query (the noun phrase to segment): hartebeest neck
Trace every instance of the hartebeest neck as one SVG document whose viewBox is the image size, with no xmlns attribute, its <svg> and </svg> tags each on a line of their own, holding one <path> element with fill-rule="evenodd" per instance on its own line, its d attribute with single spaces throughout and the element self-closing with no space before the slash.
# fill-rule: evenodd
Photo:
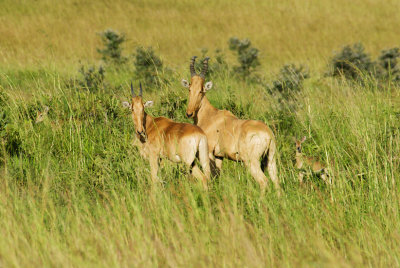
<svg viewBox="0 0 400 268">
<path fill-rule="evenodd" d="M 200 126 L 203 125 L 208 122 L 212 122 L 209 119 L 219 110 L 212 106 L 212 105 L 208 100 L 206 96 L 204 96 L 201 101 L 199 109 L 196 114 L 194 120 L 195 124 Z"/>
<path fill-rule="evenodd" d="M 144 123 L 143 121 L 144 126 L 144 130 L 147 136 L 148 132 L 148 130 L 152 129 L 151 128 L 151 125 L 153 122 L 154 121 L 152 116 L 148 115 L 145 111 L 144 114 Z M 143 137 L 137 134 L 137 135 L 139 139 L 142 143 L 146 142 L 146 139 L 143 139 Z"/>
<path fill-rule="evenodd" d="M 296 149 L 296 156 L 295 157 L 297 162 L 301 161 L 302 159 L 302 153 L 299 153 Z"/>
</svg>

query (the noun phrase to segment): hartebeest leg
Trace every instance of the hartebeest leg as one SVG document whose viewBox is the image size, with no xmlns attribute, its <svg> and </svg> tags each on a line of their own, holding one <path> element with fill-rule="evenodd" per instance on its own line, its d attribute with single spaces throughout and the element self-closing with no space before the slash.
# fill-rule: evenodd
<svg viewBox="0 0 400 268">
<path fill-rule="evenodd" d="M 207 184 L 208 180 L 204 174 L 197 165 L 194 165 L 192 168 L 191 172 L 194 177 L 200 181 L 201 181 L 203 186 L 205 190 L 208 190 L 208 188 Z"/>
<path fill-rule="evenodd" d="M 222 169 L 222 164 L 223 160 L 219 158 L 215 158 L 215 163 L 217 168 L 220 170 Z"/>
<path fill-rule="evenodd" d="M 212 176 L 219 176 L 221 171 L 222 164 L 222 160 L 217 158 L 211 153 L 209 153 L 210 164 L 211 172 Z"/>
<path fill-rule="evenodd" d="M 278 189 L 280 188 L 278 180 L 277 172 L 277 168 L 275 160 L 273 158 L 272 162 L 271 160 L 268 160 L 267 168 L 268 170 L 269 175 L 271 179 L 274 184 L 275 188 Z"/>
<path fill-rule="evenodd" d="M 268 158 L 267 167 L 269 175 L 271 179 L 274 184 L 275 188 L 278 190 L 280 189 L 277 172 L 276 157 L 276 145 L 274 140 L 273 139 L 270 143 L 270 145 L 268 151 Z"/>
<path fill-rule="evenodd" d="M 298 175 L 298 179 L 300 184 L 304 183 L 303 182 L 304 174 L 304 172 L 300 171 Z"/>
<path fill-rule="evenodd" d="M 258 183 L 260 186 L 261 190 L 263 190 L 266 188 L 267 184 L 267 178 L 261 169 L 260 163 L 257 158 L 257 160 L 251 160 L 247 165 L 250 170 L 250 172 L 251 174 Z"/>
<path fill-rule="evenodd" d="M 154 184 L 162 181 L 158 178 L 158 167 L 159 169 L 158 160 L 158 156 L 155 154 L 151 154 L 149 158 L 151 174 L 151 178 Z"/>
</svg>

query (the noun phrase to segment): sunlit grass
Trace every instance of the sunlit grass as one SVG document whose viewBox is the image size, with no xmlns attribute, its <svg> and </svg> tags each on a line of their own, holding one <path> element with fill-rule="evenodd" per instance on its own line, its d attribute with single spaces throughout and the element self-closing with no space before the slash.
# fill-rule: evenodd
<svg viewBox="0 0 400 268">
<path fill-rule="evenodd" d="M 326 267 L 400 267 L 400 251 L 398 245 L 400 237 L 399 193 L 400 173 L 400 88 L 366 77 L 357 82 L 324 76 L 328 57 L 343 45 L 360 41 L 373 53 L 399 44 L 398 11 L 400 7 L 398 1 L 255 1 L 251 2 L 235 1 L 112 1 L 4 1 L 0 3 L 0 170 L 0 266 L 75 266 L 97 266 L 264 267 Z M 107 88 L 90 92 L 69 81 L 80 77 L 77 70 L 80 63 L 96 63 L 101 58 L 95 49 L 101 46 L 98 33 L 108 28 L 125 32 L 128 40 L 123 53 L 130 54 L 137 45 L 153 46 L 171 70 L 159 87 L 144 90 L 144 100 L 154 100 L 154 107 L 147 112 L 164 117 L 167 110 L 178 121 L 191 122 L 185 115 L 187 92 L 179 83 L 182 78 L 188 79 L 188 59 L 203 48 L 224 50 L 231 65 L 235 56 L 227 50 L 227 41 L 231 36 L 248 37 L 261 52 L 261 67 L 258 72 L 267 81 L 284 63 L 293 62 L 310 65 L 311 78 L 304 81 L 303 90 L 282 102 L 267 93 L 262 85 L 234 78 L 230 72 L 213 75 L 213 89 L 206 95 L 216 108 L 235 106 L 244 118 L 262 120 L 272 128 L 277 138 L 279 176 L 283 193 L 279 198 L 272 186 L 263 194 L 242 163 L 224 160 L 221 175 L 212 179 L 207 193 L 183 166 L 162 160 L 159 177 L 164 181 L 163 186 L 151 184 L 148 164 L 133 146 L 134 130 L 131 118 L 121 103 L 129 98 L 129 84 L 133 76 L 132 68 L 106 70 Z M 316 176 L 306 175 L 304 186 L 299 185 L 294 163 L 295 147 L 291 138 L 308 136 L 303 146 L 304 154 L 318 157 L 329 164 L 333 185 L 328 187 Z M 35 125 L 36 113 L 46 106 L 50 107 L 47 118 Z M 180 98 L 178 108 L 164 107 Z"/>
<path fill-rule="evenodd" d="M 396 91 L 377 90 L 372 86 L 327 79 L 307 81 L 304 89 L 297 98 L 298 104 L 294 125 L 283 130 L 276 118 L 286 119 L 269 107 L 276 107 L 276 100 L 266 95 L 255 104 L 239 86 L 225 78 L 214 78 L 216 89 L 209 92 L 209 98 L 216 107 L 222 107 L 227 96 L 223 89 L 231 86 L 237 99 L 250 104 L 247 116 L 262 119 L 276 129 L 279 151 L 279 173 L 284 193 L 279 199 L 272 189 L 261 195 L 258 186 L 241 163 L 225 161 L 221 176 L 212 181 L 209 192 L 204 192 L 199 184 L 189 176 L 183 167 L 163 160 L 161 175 L 166 184 L 162 187 L 151 185 L 149 178 L 149 167 L 132 145 L 133 125 L 129 116 L 120 103 L 127 95 L 124 88 L 115 92 L 92 93 L 66 88 L 58 76 L 50 74 L 32 80 L 34 85 L 28 97 L 17 93 L 22 82 L 17 76 L 9 76 L 11 82 L 3 86 L 4 93 L 10 98 L 5 107 L 12 120 L 11 126 L 18 130 L 22 144 L 20 155 L 5 155 L 0 188 L 1 235 L 0 250 L 1 261 L 3 265 L 106 266 L 207 266 L 261 266 L 266 265 L 283 266 L 336 265 L 365 266 L 397 266 L 400 254 L 397 248 L 399 233 L 399 162 L 398 153 L 400 149 L 398 114 L 400 107 L 391 100 L 399 98 Z M 328 187 L 315 177 L 307 177 L 305 186 L 300 187 L 297 181 L 297 173 L 293 166 L 294 149 L 290 136 L 308 135 L 309 139 L 304 145 L 304 153 L 335 161 L 331 171 L 335 185 Z M 155 99 L 155 108 L 150 113 L 158 114 L 161 108 L 157 104 L 169 87 L 176 88 L 177 95 L 186 96 L 186 89 L 180 89 L 178 80 L 162 88 L 161 92 L 145 93 L 145 97 Z M 50 107 L 48 119 L 35 125 L 32 113 L 45 105 Z M 260 92 L 261 88 L 251 85 L 252 90 Z M 176 114 L 183 113 L 186 107 L 180 107 Z"/>
</svg>

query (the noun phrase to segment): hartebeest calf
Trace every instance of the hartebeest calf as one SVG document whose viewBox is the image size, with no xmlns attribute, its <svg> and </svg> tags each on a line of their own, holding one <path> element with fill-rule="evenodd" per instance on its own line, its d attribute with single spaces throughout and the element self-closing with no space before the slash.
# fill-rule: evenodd
<svg viewBox="0 0 400 268">
<path fill-rule="evenodd" d="M 197 126 L 186 123 L 178 123 L 164 117 L 153 117 L 147 114 L 143 108 L 153 106 L 153 101 L 142 102 L 142 88 L 140 84 L 140 92 L 138 96 L 135 95 L 132 84 L 131 85 L 132 103 L 124 102 L 124 107 L 130 107 L 138 141 L 139 150 L 141 155 L 150 161 L 151 177 L 153 181 L 160 181 L 157 175 L 158 171 L 158 161 L 160 157 L 165 157 L 174 162 L 183 162 L 192 168 L 192 175 L 202 181 L 204 187 L 207 188 L 207 182 L 210 177 L 210 168 L 207 143 L 207 138 L 204 132 Z M 198 156 L 203 172 L 200 169 L 195 163 L 196 155 Z"/>
<path fill-rule="evenodd" d="M 299 176 L 298 174 L 299 182 L 302 183 L 303 181 L 304 174 L 306 169 L 311 169 L 311 172 L 318 175 L 327 183 L 331 184 L 331 180 L 328 176 L 327 169 L 326 165 L 319 161 L 319 159 L 315 157 L 310 157 L 303 155 L 302 150 L 302 143 L 306 140 L 306 136 L 304 136 L 300 141 L 295 138 L 292 139 L 295 141 L 296 150 L 296 154 L 295 158 L 296 162 L 296 167 L 299 171 Z"/>
<path fill-rule="evenodd" d="M 264 168 L 267 167 L 271 179 L 278 190 L 279 188 L 276 161 L 276 141 L 273 132 L 267 125 L 262 122 L 253 120 L 240 120 L 230 112 L 225 110 L 219 110 L 212 106 L 206 96 L 206 92 L 212 88 L 212 81 L 205 83 L 205 77 L 208 67 L 208 62 L 209 58 L 205 58 L 203 62 L 203 67 L 200 75 L 197 74 L 194 67 L 196 56 L 194 56 L 191 61 L 190 67 L 191 77 L 190 83 L 183 78 L 182 85 L 189 89 L 189 97 L 187 109 L 187 117 L 194 119 L 195 124 L 201 128 L 207 136 L 208 140 L 209 155 L 213 165 L 220 169 L 222 165 L 222 158 L 226 158 L 237 161 L 243 161 L 250 170 L 251 174 L 259 184 L 263 190 L 267 184 L 267 179 L 264 173 Z M 260 160 L 263 164 L 261 168 Z"/>
<path fill-rule="evenodd" d="M 44 121 L 47 116 L 49 109 L 49 107 L 47 106 L 45 106 L 43 111 L 37 111 L 37 114 L 35 122 L 36 124 Z"/>
</svg>

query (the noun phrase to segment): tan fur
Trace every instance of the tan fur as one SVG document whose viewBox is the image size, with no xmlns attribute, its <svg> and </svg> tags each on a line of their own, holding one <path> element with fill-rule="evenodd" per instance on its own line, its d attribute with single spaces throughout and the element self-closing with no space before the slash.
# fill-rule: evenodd
<svg viewBox="0 0 400 268">
<path fill-rule="evenodd" d="M 142 97 L 138 96 L 132 98 L 131 110 L 138 140 L 136 143 L 139 147 L 141 155 L 150 161 L 151 177 L 153 181 L 160 181 L 157 175 L 158 171 L 158 161 L 160 157 L 165 157 L 174 162 L 183 162 L 191 167 L 195 160 L 197 153 L 203 170 L 203 173 L 197 165 L 192 166 L 192 175 L 202 181 L 204 187 L 207 188 L 207 182 L 210 178 L 210 170 L 208 154 L 207 138 L 203 131 L 198 127 L 194 125 L 186 123 L 178 123 L 164 117 L 153 117 L 147 114 L 144 110 L 144 105 L 142 101 Z"/>
<path fill-rule="evenodd" d="M 294 139 L 296 146 L 296 154 L 295 158 L 296 162 L 296 168 L 300 170 L 299 173 L 299 182 L 302 183 L 303 181 L 304 173 L 304 169 L 310 169 L 314 173 L 320 174 L 320 176 L 325 182 L 330 184 L 331 182 L 330 178 L 328 178 L 327 170 L 327 166 L 318 159 L 319 158 L 314 157 L 310 157 L 303 155 L 301 146 L 302 144 L 306 139 L 306 137 L 304 137 L 300 140 Z"/>
<path fill-rule="evenodd" d="M 195 124 L 201 128 L 207 136 L 210 155 L 213 165 L 220 169 L 222 160 L 218 158 L 226 158 L 237 161 L 243 161 L 249 169 L 252 175 L 263 190 L 267 184 L 267 179 L 260 165 L 260 159 L 264 160 L 270 176 L 277 190 L 279 186 L 276 163 L 276 143 L 274 135 L 271 129 L 262 122 L 253 120 L 240 120 L 230 112 L 225 110 L 219 110 L 212 106 L 205 95 L 206 89 L 204 83 L 204 79 L 197 75 L 192 76 L 190 86 L 185 80 L 181 83 L 189 87 L 189 98 L 187 110 L 187 116 L 194 118 Z"/>
</svg>

